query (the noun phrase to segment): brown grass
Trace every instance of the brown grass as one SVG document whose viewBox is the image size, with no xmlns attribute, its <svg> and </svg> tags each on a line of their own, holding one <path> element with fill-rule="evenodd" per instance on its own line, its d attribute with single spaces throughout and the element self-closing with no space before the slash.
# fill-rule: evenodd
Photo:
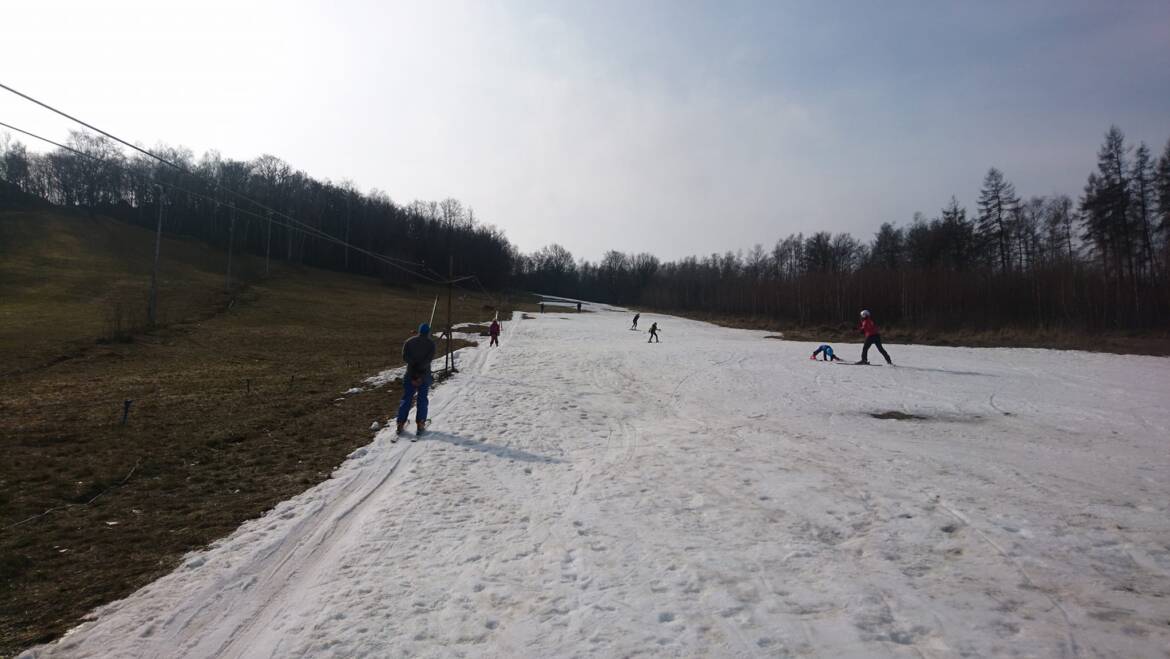
<svg viewBox="0 0 1170 659">
<path fill-rule="evenodd" d="M 400 344 L 430 312 L 434 290 L 391 290 L 370 279 L 281 267 L 270 280 L 250 285 L 229 312 L 215 254 L 192 245 L 163 251 L 172 273 L 163 305 L 173 322 L 155 332 L 135 334 L 131 343 L 102 343 L 105 282 L 119 282 L 140 293 L 144 283 L 131 258 L 119 271 L 122 246 L 139 244 L 145 232 L 113 222 L 0 214 L 0 230 L 20 240 L 0 243 L 1 313 L 0 358 L 8 374 L 0 383 L 0 583 L 0 657 L 57 637 L 95 606 L 124 596 L 175 567 L 182 555 L 232 531 L 245 520 L 327 478 L 348 453 L 370 440 L 369 423 L 390 415 L 400 391 L 396 386 L 335 399 L 369 375 L 399 365 Z M 483 320 L 482 298 L 460 298 L 454 304 L 455 322 Z M 124 400 L 133 400 L 127 426 L 119 424 Z M 24 269 L 24 281 L 13 286 L 7 275 Z M 48 219 L 48 226 L 17 226 Z"/>
</svg>

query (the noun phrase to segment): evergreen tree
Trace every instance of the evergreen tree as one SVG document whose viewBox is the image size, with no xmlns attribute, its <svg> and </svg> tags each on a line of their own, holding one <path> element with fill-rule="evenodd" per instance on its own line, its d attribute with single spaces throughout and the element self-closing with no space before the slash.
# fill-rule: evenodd
<svg viewBox="0 0 1170 659">
<path fill-rule="evenodd" d="M 1045 226 L 1048 245 L 1047 250 L 1051 258 L 1057 261 L 1072 261 L 1075 257 L 1072 235 L 1073 216 L 1072 209 L 1072 200 L 1066 195 L 1057 195 L 1049 200 L 1047 209 L 1045 213 Z"/>
<path fill-rule="evenodd" d="M 905 246 L 908 262 L 914 269 L 927 270 L 933 268 L 938 261 L 939 251 L 934 240 L 935 236 L 930 224 L 921 212 L 916 212 L 912 221 L 905 233 Z"/>
<path fill-rule="evenodd" d="M 1107 223 L 1098 201 L 1101 187 L 1097 173 L 1091 172 L 1088 178 L 1079 202 L 1083 232 L 1081 237 L 1091 248 L 1093 252 L 1101 261 L 1103 271 L 1109 271 L 1110 239 Z"/>
<path fill-rule="evenodd" d="M 899 269 L 904 260 L 904 232 L 887 222 L 882 224 L 874 239 L 870 252 L 870 263 L 878 267 L 893 270 Z"/>
<path fill-rule="evenodd" d="M 1159 160 L 1155 172 L 1154 179 L 1155 195 L 1157 202 L 1157 212 L 1159 219 L 1157 226 L 1158 230 L 1162 235 L 1164 242 L 1162 246 L 1166 247 L 1170 246 L 1170 140 L 1168 140 L 1162 156 Z"/>
<path fill-rule="evenodd" d="M 1105 141 L 1098 153 L 1098 164 L 1091 193 L 1087 187 L 1086 193 L 1092 213 L 1091 221 L 1094 225 L 1094 234 L 1099 248 L 1111 250 L 1110 258 L 1116 276 L 1121 278 L 1127 275 L 1131 281 L 1135 279 L 1134 244 L 1130 223 L 1129 212 L 1131 198 L 1127 164 L 1127 148 L 1124 143 L 1124 135 L 1115 125 L 1107 132 Z"/>
<path fill-rule="evenodd" d="M 979 234 L 988 249 L 994 249 L 992 260 L 997 256 L 1001 271 L 1006 272 L 1011 270 L 1011 246 L 1012 236 L 1010 226 L 1019 203 L 1014 187 L 997 168 L 992 167 L 985 177 L 978 202 L 980 212 L 977 224 Z"/>
<path fill-rule="evenodd" d="M 1144 277 L 1156 271 L 1154 244 L 1156 226 L 1152 226 L 1154 221 L 1154 168 L 1148 148 L 1144 142 L 1137 147 L 1130 175 L 1132 186 L 1132 223 L 1140 241 L 1140 247 L 1138 255 L 1138 273 Z"/>
<path fill-rule="evenodd" d="M 806 239 L 804 249 L 804 271 L 809 272 L 830 272 L 834 270 L 834 254 L 831 233 L 822 231 L 813 234 Z"/>
<path fill-rule="evenodd" d="M 949 204 L 942 209 L 941 219 L 938 226 L 944 259 L 953 270 L 964 271 L 970 267 L 975 256 L 976 240 L 974 225 L 967 219 L 966 209 L 959 206 L 956 198 L 952 196 Z"/>
</svg>

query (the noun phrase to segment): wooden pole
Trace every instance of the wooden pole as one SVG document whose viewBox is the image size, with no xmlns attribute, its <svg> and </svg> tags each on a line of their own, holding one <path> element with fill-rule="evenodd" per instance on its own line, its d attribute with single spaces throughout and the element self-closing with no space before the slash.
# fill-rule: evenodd
<svg viewBox="0 0 1170 659">
<path fill-rule="evenodd" d="M 452 343 L 452 299 L 454 279 L 453 270 L 453 255 L 449 255 L 449 270 L 448 293 L 447 318 L 447 347 L 445 363 L 450 362 L 450 368 L 449 373 L 454 371 L 454 361 L 451 353 Z"/>
<path fill-rule="evenodd" d="M 158 201 L 159 207 L 153 265 L 151 276 L 151 284 L 148 308 L 148 317 L 149 323 L 152 327 L 156 325 L 157 319 L 158 272 L 161 246 L 161 237 L 165 200 L 165 196 L 161 184 L 155 184 L 159 191 Z"/>
<path fill-rule="evenodd" d="M 270 271 L 271 234 L 272 218 L 272 213 L 269 209 L 267 212 L 267 229 L 266 250 L 265 273 L 266 279 L 269 275 Z"/>
<path fill-rule="evenodd" d="M 226 289 L 230 294 L 232 287 L 232 263 L 234 244 L 234 230 L 236 219 L 236 209 L 233 201 L 231 204 L 231 213 L 229 229 L 229 239 L 227 264 L 226 285 Z"/>
</svg>

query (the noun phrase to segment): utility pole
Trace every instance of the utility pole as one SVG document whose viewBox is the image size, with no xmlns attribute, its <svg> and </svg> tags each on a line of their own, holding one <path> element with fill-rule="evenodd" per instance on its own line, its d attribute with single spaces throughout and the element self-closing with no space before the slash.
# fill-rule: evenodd
<svg viewBox="0 0 1170 659">
<path fill-rule="evenodd" d="M 450 362 L 450 369 L 448 373 L 454 372 L 454 360 L 451 352 L 452 344 L 452 297 L 454 281 L 453 262 L 453 255 L 449 255 L 448 303 L 447 308 L 447 347 L 445 363 Z"/>
<path fill-rule="evenodd" d="M 286 229 L 287 243 L 287 255 L 286 262 L 291 264 L 293 257 L 293 233 L 291 225 L 285 224 Z"/>
<path fill-rule="evenodd" d="M 349 260 L 350 220 L 351 213 L 350 209 L 352 193 L 347 190 L 346 197 L 346 207 L 347 207 L 345 240 L 344 253 L 345 271 L 349 272 Z"/>
<path fill-rule="evenodd" d="M 150 326 L 154 327 L 157 323 L 158 272 L 161 246 L 161 238 L 165 201 L 165 194 L 161 185 L 156 183 L 155 186 L 158 190 L 158 200 L 159 208 L 153 266 L 151 277 L 151 284 L 148 308 L 148 318 Z"/>
<path fill-rule="evenodd" d="M 234 244 L 234 230 L 236 219 L 236 208 L 233 200 L 231 203 L 231 213 L 229 229 L 229 238 L 226 281 L 226 289 L 230 294 L 232 287 L 232 263 Z"/>
<path fill-rule="evenodd" d="M 267 225 L 266 254 L 265 269 L 265 277 L 268 278 L 270 271 L 270 265 L 271 237 L 272 213 L 270 209 L 267 213 L 268 220 Z"/>
</svg>

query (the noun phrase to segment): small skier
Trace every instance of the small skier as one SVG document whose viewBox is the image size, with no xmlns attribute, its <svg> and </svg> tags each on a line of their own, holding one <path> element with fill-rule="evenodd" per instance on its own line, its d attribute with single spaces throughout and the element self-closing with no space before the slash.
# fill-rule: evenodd
<svg viewBox="0 0 1170 659">
<path fill-rule="evenodd" d="M 415 440 L 424 433 L 427 420 L 429 386 L 432 384 L 431 364 L 435 356 L 436 348 L 430 337 L 430 327 L 428 323 L 422 323 L 418 329 L 418 334 L 404 342 L 401 356 L 407 365 L 403 380 L 403 396 L 397 413 L 397 434 L 403 434 L 409 412 L 417 393 L 416 435 Z"/>
<path fill-rule="evenodd" d="M 832 347 L 827 344 L 822 344 L 813 352 L 809 359 L 812 360 L 816 360 L 819 354 L 822 356 L 824 361 L 843 361 L 835 355 Z"/>
<path fill-rule="evenodd" d="M 582 309 L 582 303 L 578 301 L 576 304 L 576 308 L 578 313 L 580 313 Z"/>
<path fill-rule="evenodd" d="M 629 329 L 636 330 L 637 328 L 638 322 L 640 317 L 640 313 L 636 313 L 633 319 L 632 327 Z"/>
<path fill-rule="evenodd" d="M 500 326 L 497 320 L 493 319 L 493 320 L 489 327 L 490 342 L 488 347 L 495 346 L 499 346 L 499 342 Z"/>
<path fill-rule="evenodd" d="M 874 345 L 885 359 L 889 365 L 893 365 L 890 357 L 882 345 L 880 334 L 877 327 L 868 310 L 862 310 L 860 313 L 861 319 L 860 330 L 865 336 L 861 359 L 858 364 L 868 365 L 869 362 L 867 358 L 870 347 Z"/>
<path fill-rule="evenodd" d="M 542 300 L 540 303 L 540 312 L 543 313 L 545 312 L 545 304 Z"/>
<path fill-rule="evenodd" d="M 660 339 L 658 335 L 658 327 L 656 322 L 653 322 L 649 331 L 650 337 L 648 343 L 653 342 L 651 341 L 660 343 Z"/>
</svg>

